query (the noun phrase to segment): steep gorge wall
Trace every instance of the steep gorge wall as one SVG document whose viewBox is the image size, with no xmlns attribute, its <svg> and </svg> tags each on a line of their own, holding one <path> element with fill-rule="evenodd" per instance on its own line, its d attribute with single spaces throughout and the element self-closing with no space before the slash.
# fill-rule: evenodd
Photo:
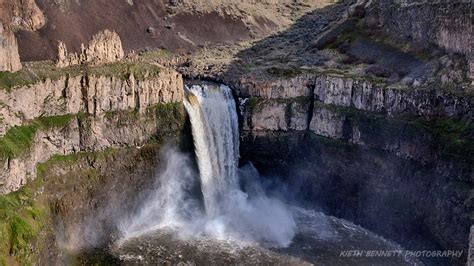
<svg viewBox="0 0 474 266">
<path fill-rule="evenodd" d="M 167 143 L 183 146 L 181 138 L 185 131 L 186 114 L 183 104 L 183 80 L 180 74 L 172 70 L 141 62 L 121 61 L 110 64 L 91 67 L 77 66 L 61 69 L 28 65 L 33 73 L 39 73 L 35 79 L 29 79 L 23 70 L 19 74 L 8 73 L 2 81 L 0 89 L 0 202 L 2 208 L 0 214 L 0 265 L 19 265 L 35 263 L 61 265 L 77 261 L 94 262 L 95 256 L 90 254 L 80 254 L 101 246 L 115 236 L 119 220 L 133 212 L 138 201 L 147 195 L 147 189 L 153 186 L 156 169 L 159 165 L 160 155 Z M 22 77 L 12 84 L 7 81 L 9 77 Z"/>
<path fill-rule="evenodd" d="M 466 55 L 472 53 L 472 46 L 474 35 L 472 24 L 473 16 L 473 7 L 471 2 L 463 0 L 445 1 L 395 0 L 381 0 L 375 2 L 378 13 L 378 21 L 390 34 L 404 38 L 409 38 L 416 42 L 426 45 L 426 44 L 433 43 L 452 52 L 457 52 Z"/>
<path fill-rule="evenodd" d="M 373 8 L 368 19 L 369 24 L 375 23 L 395 39 L 407 39 L 415 43 L 422 48 L 433 44 L 443 48 L 450 52 L 459 53 L 466 56 L 470 70 L 471 80 L 474 80 L 474 53 L 472 48 L 474 43 L 474 37 L 473 20 L 474 8 L 471 1 L 460 0 L 448 1 L 400 0 L 381 0 L 373 2 Z"/>
<path fill-rule="evenodd" d="M 163 155 L 167 146 L 158 141 L 138 147 L 128 147 L 112 148 L 97 152 L 83 152 L 66 155 L 56 155 L 47 161 L 38 165 L 38 175 L 36 179 L 15 192 L 7 195 L 0 195 L 0 202 L 2 202 L 2 215 L 9 214 L 0 220 L 0 264 L 5 265 L 23 265 L 28 264 L 51 265 L 65 265 L 76 264 L 87 265 L 101 263 L 116 265 L 118 259 L 106 257 L 103 253 L 96 254 L 94 251 L 115 240 L 120 222 L 130 216 L 152 189 L 156 181 L 156 169 L 162 166 Z M 179 127 L 166 125 L 169 133 L 164 139 L 174 144 L 181 144 Z M 115 118 L 124 118 L 121 114 Z"/>
<path fill-rule="evenodd" d="M 354 221 L 400 243 L 408 248 L 418 249 L 422 247 L 467 250 L 469 229 L 472 222 L 469 218 L 474 209 L 470 192 L 473 182 L 473 160 L 465 155 L 474 153 L 472 135 L 472 96 L 452 93 L 446 90 L 424 88 L 396 88 L 375 81 L 333 74 L 310 73 L 297 76 L 262 80 L 251 77 L 243 78 L 239 87 L 241 97 L 251 97 L 245 103 L 242 128 L 242 157 L 255 163 L 258 169 L 269 175 L 282 176 L 302 198 L 332 214 Z"/>
<path fill-rule="evenodd" d="M 280 131 L 299 130 L 307 130 L 324 137 L 335 139 L 342 139 L 354 144 L 368 145 L 373 147 L 392 152 L 406 158 L 414 158 L 422 162 L 430 162 L 438 160 L 439 154 L 432 152 L 441 148 L 442 143 L 436 143 L 435 137 L 431 136 L 438 120 L 456 121 L 460 119 L 467 123 L 471 123 L 473 98 L 471 95 L 462 95 L 435 89 L 420 89 L 392 87 L 365 79 L 360 79 L 335 75 L 306 74 L 288 79 L 277 78 L 273 80 L 261 81 L 245 78 L 241 81 L 240 92 L 241 96 L 253 96 L 249 103 L 243 125 L 245 130 L 256 131 L 276 130 Z M 366 136 L 373 136 L 373 129 L 378 124 L 385 125 L 386 136 L 378 141 Z M 423 137 L 424 141 L 416 144 L 409 136 L 410 132 Z"/>
<path fill-rule="evenodd" d="M 261 79 L 253 75 L 244 77 L 239 82 L 239 92 L 242 97 L 260 97 L 268 99 L 282 99 L 302 97 L 313 97 L 318 101 L 324 104 L 330 104 L 342 107 L 350 107 L 359 110 L 384 114 L 388 116 L 404 115 L 430 117 L 443 116 L 472 116 L 472 97 L 468 95 L 460 95 L 450 91 L 437 88 L 420 88 L 416 89 L 405 86 L 390 85 L 361 77 L 353 77 L 342 74 L 308 73 L 289 78 L 285 77 L 275 77 L 268 79 Z"/>
<path fill-rule="evenodd" d="M 47 79 L 42 82 L 9 90 L 0 90 L 0 107 L 1 113 L 0 136 L 4 135 L 11 127 L 25 123 L 36 118 L 69 114 L 76 114 L 81 112 L 94 115 L 101 115 L 110 111 L 136 109 L 142 112 L 149 106 L 154 104 L 181 101 L 183 96 L 182 88 L 183 82 L 181 75 L 172 70 L 162 69 L 157 76 L 141 80 L 135 78 L 133 74 L 125 79 L 118 76 L 100 76 L 84 74 L 62 76 L 57 79 Z"/>
<path fill-rule="evenodd" d="M 184 110 L 181 105 L 183 94 L 183 81 L 180 75 L 174 71 L 163 69 L 157 76 L 139 80 L 130 75 L 128 79 L 112 76 L 93 76 L 85 75 L 61 77 L 57 80 L 49 80 L 28 86 L 13 89 L 9 91 L 4 90 L 0 91 L 0 98 L 3 117 L 0 141 L 6 151 L 0 158 L 2 169 L 0 173 L 0 193 L 4 194 L 18 189 L 29 180 L 36 178 L 36 165 L 45 161 L 54 154 L 66 155 L 83 151 L 98 151 L 110 148 L 140 146 L 156 139 L 162 139 L 170 132 L 175 132 L 184 122 Z M 14 143 L 23 140 L 28 144 Z"/>
</svg>

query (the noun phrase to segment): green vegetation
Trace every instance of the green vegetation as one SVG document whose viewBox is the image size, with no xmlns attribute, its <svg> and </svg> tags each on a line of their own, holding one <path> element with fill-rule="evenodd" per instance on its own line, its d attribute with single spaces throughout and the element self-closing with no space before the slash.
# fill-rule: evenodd
<svg viewBox="0 0 474 266">
<path fill-rule="evenodd" d="M 133 63 L 131 62 L 123 61 L 121 62 L 111 63 L 93 67 L 87 68 L 83 71 L 86 73 L 93 76 L 100 76 L 117 77 L 126 81 L 132 74 L 136 80 L 144 80 L 158 76 L 162 68 L 156 65 L 146 63 L 142 62 Z"/>
<path fill-rule="evenodd" d="M 185 112 L 183 108 L 184 107 L 182 103 L 180 102 L 173 102 L 171 103 L 161 104 L 157 104 L 149 107 L 147 108 L 147 112 L 156 112 L 157 117 L 158 117 L 165 123 L 171 123 L 178 120 L 183 121 L 184 121 Z"/>
<path fill-rule="evenodd" d="M 111 156 L 115 155 L 118 151 L 115 149 L 110 148 L 97 152 L 82 152 L 66 155 L 54 155 L 49 158 L 46 162 L 42 163 L 37 166 L 37 178 L 43 178 L 46 171 L 55 165 L 70 166 L 76 165 L 79 160 L 84 159 L 89 159 L 102 160 Z"/>
<path fill-rule="evenodd" d="M 325 108 L 344 116 L 345 118 L 355 122 L 369 132 L 378 132 L 383 131 L 389 135 L 384 137 L 398 137 L 398 132 L 402 129 L 410 131 L 413 136 L 429 134 L 432 138 L 431 144 L 438 149 L 441 159 L 452 160 L 469 164 L 474 165 L 474 158 L 469 154 L 474 154 L 474 125 L 471 121 L 467 121 L 457 118 L 446 117 L 429 119 L 423 118 L 401 117 L 388 118 L 382 114 L 368 112 L 349 107 L 343 107 L 315 102 L 315 108 Z"/>
<path fill-rule="evenodd" d="M 73 77 L 82 75 L 105 76 L 113 76 L 125 80 L 129 78 L 132 73 L 137 80 L 142 80 L 154 77 L 159 75 L 161 67 L 156 65 L 141 61 L 137 62 L 125 61 L 123 61 L 95 66 L 81 65 L 73 66 L 62 68 L 57 68 L 52 61 L 44 61 L 25 63 L 23 69 L 14 73 L 10 72 L 0 72 L 0 88 L 9 91 L 17 87 L 32 85 L 39 82 L 43 82 L 48 79 L 53 80 L 58 80 L 64 77 Z"/>
<path fill-rule="evenodd" d="M 474 154 L 474 124 L 470 121 L 465 121 L 454 118 L 438 118 L 431 120 L 421 120 L 416 122 L 425 129 L 428 130 L 433 134 L 434 140 L 443 156 L 459 161 L 468 163 L 474 166 L 474 157 L 470 155 Z"/>
<path fill-rule="evenodd" d="M 137 108 L 130 108 L 132 109 L 122 110 L 106 111 L 104 115 L 106 117 L 104 118 L 110 119 L 117 118 L 119 117 L 123 119 L 125 117 L 132 119 L 138 119 L 139 117 L 139 113 Z"/>
<path fill-rule="evenodd" d="M 130 122 L 135 123 L 140 119 L 145 119 L 150 118 L 154 120 L 159 122 L 160 124 L 167 125 L 167 128 L 163 128 L 163 131 L 167 131 L 170 129 L 176 129 L 176 125 L 181 125 L 185 119 L 185 113 L 183 105 L 181 102 L 173 102 L 169 103 L 162 103 L 156 104 L 146 107 L 145 114 L 140 116 L 139 110 L 135 108 L 126 110 L 121 110 L 109 111 L 105 113 L 105 118 L 110 119 L 117 119 L 119 124 L 129 125 Z"/>
<path fill-rule="evenodd" d="M 34 260 L 34 256 L 40 252 L 42 243 L 40 239 L 40 233 L 50 221 L 50 212 L 46 196 L 42 191 L 46 188 L 46 184 L 43 180 L 47 171 L 58 165 L 63 169 L 74 166 L 81 160 L 104 160 L 113 155 L 118 151 L 113 149 L 107 149 L 100 152 L 86 152 L 68 155 L 54 155 L 47 162 L 37 165 L 37 178 L 18 191 L 5 195 L 0 195 L 0 266 L 7 265 L 30 265 Z M 67 179 L 66 186 L 78 184 L 85 192 L 95 188 L 98 183 L 102 180 L 103 176 L 97 169 L 78 169 L 73 175 L 81 178 L 75 178 Z"/>
<path fill-rule="evenodd" d="M 5 136 L 0 137 L 0 159 L 15 158 L 24 154 L 30 148 L 35 135 L 38 130 L 45 130 L 50 128 L 59 127 L 64 127 L 70 122 L 74 115 L 62 115 L 64 116 L 42 117 L 38 118 L 34 120 L 26 125 L 16 126 L 12 128 L 7 131 Z"/>
<path fill-rule="evenodd" d="M 27 186 L 16 192 L 0 196 L 0 265 L 11 265 L 14 259 L 23 265 L 31 263 L 32 255 L 37 250 L 32 248 L 32 242 L 38 236 L 46 221 L 47 213 L 47 207 L 36 197 L 35 193 L 42 184 L 42 180 L 39 178 Z"/>
<path fill-rule="evenodd" d="M 256 97 L 251 97 L 247 100 L 246 104 L 248 112 L 252 113 L 255 109 L 260 103 L 265 101 L 265 99 L 264 98 Z"/>
<path fill-rule="evenodd" d="M 160 130 L 159 134 L 155 134 L 152 138 L 149 143 L 158 143 L 162 141 L 166 137 L 176 137 L 180 134 L 182 129 L 183 129 L 186 118 L 186 113 L 183 104 L 179 102 L 173 102 L 175 103 L 160 104 L 152 106 L 147 108 L 147 113 L 153 113 L 157 120 L 162 130 Z"/>
<path fill-rule="evenodd" d="M 27 124 L 10 128 L 3 137 L 0 137 L 0 159 L 16 158 L 26 153 L 30 148 L 36 133 L 41 130 L 46 130 L 52 128 L 60 128 L 64 127 L 75 118 L 77 118 L 83 121 L 87 119 L 87 115 L 83 113 L 77 114 L 69 114 L 61 116 L 43 117 L 38 118 L 32 121 Z M 184 122 L 185 113 L 181 102 L 174 102 L 173 103 L 159 104 L 147 107 L 147 117 L 151 116 L 152 112 L 156 112 L 155 117 L 159 118 L 160 123 L 169 127 L 163 130 L 166 131 L 175 129 Z M 132 109 L 128 110 L 122 110 L 106 112 L 105 117 L 109 119 L 117 118 L 124 123 L 128 123 L 130 121 L 137 121 L 140 117 L 137 109 Z"/>
<path fill-rule="evenodd" d="M 267 72 L 270 74 L 277 77 L 290 78 L 295 77 L 302 73 L 302 71 L 298 68 L 286 68 L 272 67 L 267 70 Z"/>
<path fill-rule="evenodd" d="M 139 55 L 140 59 L 145 60 L 153 60 L 157 59 L 170 58 L 173 54 L 169 51 L 164 49 L 160 49 L 158 50 L 148 51 L 139 53 Z"/>
<path fill-rule="evenodd" d="M 39 61 L 38 62 L 26 63 L 22 70 L 13 73 L 11 72 L 0 72 L 0 89 L 10 90 L 16 87 L 31 85 L 38 82 L 45 81 L 46 79 L 57 80 L 63 77 L 70 76 L 78 76 L 81 74 L 81 70 L 80 66 L 75 66 L 63 68 L 56 68 L 52 61 Z"/>
</svg>

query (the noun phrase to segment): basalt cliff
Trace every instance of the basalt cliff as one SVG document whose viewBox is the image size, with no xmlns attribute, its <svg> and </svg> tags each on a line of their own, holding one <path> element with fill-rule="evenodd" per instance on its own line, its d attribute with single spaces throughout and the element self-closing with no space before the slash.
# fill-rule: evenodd
<svg viewBox="0 0 474 266">
<path fill-rule="evenodd" d="M 474 173 L 473 79 L 474 68 L 472 20 L 474 5 L 469 1 L 372 0 L 366 1 L 234 1 L 112 1 L 105 3 L 90 0 L 68 1 L 0 1 L 0 185 L 0 243 L 0 265 L 67 263 L 72 260 L 79 263 L 104 262 L 117 263 L 117 259 L 94 250 L 114 238 L 113 218 L 133 207 L 153 180 L 156 170 L 160 168 L 160 152 L 171 142 L 186 150 L 193 146 L 189 123 L 182 104 L 186 80 L 208 80 L 227 84 L 233 89 L 240 114 L 241 144 L 241 162 L 250 161 L 268 178 L 281 180 L 298 196 L 294 199 L 332 215 L 352 221 L 411 250 L 463 250 L 461 259 L 425 259 L 426 265 L 464 264 L 468 258 L 474 203 L 473 191 Z M 99 228 L 92 233 L 86 225 Z M 93 14 L 86 19 L 81 12 Z"/>
</svg>

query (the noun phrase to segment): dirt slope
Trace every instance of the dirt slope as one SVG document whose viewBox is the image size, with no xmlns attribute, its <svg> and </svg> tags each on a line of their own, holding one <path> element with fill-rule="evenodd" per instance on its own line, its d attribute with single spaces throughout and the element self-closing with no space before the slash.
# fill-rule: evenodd
<svg viewBox="0 0 474 266">
<path fill-rule="evenodd" d="M 235 3 L 236 1 L 160 0 L 37 0 L 38 5 L 48 19 L 45 26 L 36 32 L 26 31 L 17 32 L 20 54 L 22 61 L 31 61 L 55 58 L 57 42 L 61 40 L 75 51 L 79 50 L 81 43 L 86 43 L 92 35 L 103 29 L 115 30 L 121 37 L 126 51 L 139 50 L 149 48 L 162 48 L 179 53 L 185 53 L 205 44 L 235 43 L 266 35 L 277 29 L 287 26 L 294 20 L 308 11 L 335 1 L 333 0 L 313 0 L 309 1 L 271 0 L 260 1 L 246 0 Z"/>
</svg>

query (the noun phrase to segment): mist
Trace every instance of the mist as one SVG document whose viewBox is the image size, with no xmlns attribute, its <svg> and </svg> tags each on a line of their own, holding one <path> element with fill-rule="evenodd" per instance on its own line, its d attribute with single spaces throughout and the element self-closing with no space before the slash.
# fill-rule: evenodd
<svg viewBox="0 0 474 266">
<path fill-rule="evenodd" d="M 155 230 L 171 230 L 182 239 L 201 237 L 233 242 L 242 245 L 261 245 L 267 247 L 287 247 L 295 236 L 296 225 L 291 209 L 280 200 L 267 194 L 261 184 L 259 173 L 250 163 L 238 169 L 239 151 L 239 135 L 235 103 L 228 87 L 220 86 L 195 85 L 187 89 L 187 98 L 185 106 L 190 116 L 195 144 L 198 172 L 190 156 L 172 147 L 167 148 L 163 155 L 165 163 L 163 172 L 157 173 L 155 186 L 151 192 L 135 214 L 120 222 L 119 227 L 125 240 Z"/>
</svg>

